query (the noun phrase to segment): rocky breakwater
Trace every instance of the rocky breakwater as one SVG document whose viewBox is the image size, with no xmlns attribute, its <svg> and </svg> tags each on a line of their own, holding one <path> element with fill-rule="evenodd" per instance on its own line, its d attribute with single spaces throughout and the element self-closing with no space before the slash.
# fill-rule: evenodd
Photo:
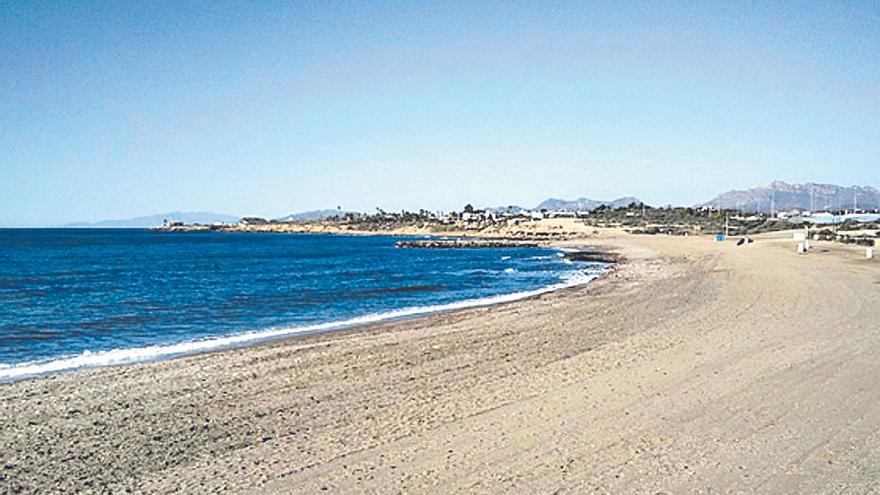
<svg viewBox="0 0 880 495">
<path fill-rule="evenodd" d="M 539 247 L 539 243 L 527 241 L 506 239 L 462 239 L 434 239 L 398 241 L 394 245 L 399 248 L 415 248 L 438 249 L 467 248 L 484 248 Z"/>
</svg>

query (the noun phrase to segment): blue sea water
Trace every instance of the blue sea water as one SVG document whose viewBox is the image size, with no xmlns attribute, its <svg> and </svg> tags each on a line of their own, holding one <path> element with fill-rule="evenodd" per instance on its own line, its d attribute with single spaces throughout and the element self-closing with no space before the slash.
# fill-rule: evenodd
<svg viewBox="0 0 880 495">
<path fill-rule="evenodd" d="M 302 333 L 327 330 L 388 319 L 511 300 L 555 288 L 585 282 L 602 272 L 603 264 L 571 263 L 556 250 L 539 248 L 473 249 L 399 249 L 393 244 L 402 238 L 295 234 L 173 233 L 142 230 L 0 229 L 0 380 L 77 368 L 155 359 Z"/>
</svg>

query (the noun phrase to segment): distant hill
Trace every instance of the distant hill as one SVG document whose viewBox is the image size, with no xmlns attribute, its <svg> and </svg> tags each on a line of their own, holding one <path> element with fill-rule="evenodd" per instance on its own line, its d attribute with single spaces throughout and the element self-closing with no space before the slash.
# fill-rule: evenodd
<svg viewBox="0 0 880 495">
<path fill-rule="evenodd" d="M 766 186 L 743 190 L 735 190 L 724 193 L 703 204 L 707 206 L 762 212 L 770 212 L 771 208 L 777 211 L 785 211 L 794 209 L 819 211 L 828 210 L 854 209 L 856 206 L 861 209 L 872 209 L 880 207 L 880 191 L 871 186 L 851 186 L 847 187 L 838 185 L 809 183 L 803 184 L 790 184 L 780 181 L 776 181 Z"/>
<path fill-rule="evenodd" d="M 64 227 L 76 228 L 149 228 L 158 226 L 162 224 L 164 220 L 175 221 L 181 221 L 187 224 L 199 223 L 200 224 L 210 224 L 215 222 L 236 223 L 241 217 L 205 212 L 180 212 L 178 211 L 127 219 L 108 220 L 91 223 L 82 222 L 66 224 Z"/>
<path fill-rule="evenodd" d="M 609 206 L 613 208 L 624 207 L 634 203 L 641 203 L 638 198 L 628 196 L 619 198 L 609 201 L 599 200 L 595 200 L 583 197 L 572 200 L 568 200 L 552 198 L 545 200 L 534 208 L 534 210 L 540 210 L 545 209 L 549 211 L 557 211 L 561 210 L 576 211 L 586 211 L 593 210 L 601 206 Z"/>
<path fill-rule="evenodd" d="M 488 211 L 496 213 L 503 213 L 508 212 L 516 214 L 529 209 L 516 205 L 509 205 L 507 206 L 490 207 L 484 208 Z"/>
<path fill-rule="evenodd" d="M 349 213 L 355 214 L 358 212 L 342 211 L 335 209 L 326 209 L 322 210 L 315 210 L 297 213 L 296 213 L 275 220 L 285 222 L 302 221 L 314 221 L 343 216 Z"/>
</svg>

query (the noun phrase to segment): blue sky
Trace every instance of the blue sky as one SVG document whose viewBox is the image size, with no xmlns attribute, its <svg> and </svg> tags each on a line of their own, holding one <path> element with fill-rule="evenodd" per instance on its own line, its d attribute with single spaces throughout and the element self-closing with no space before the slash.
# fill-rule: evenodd
<svg viewBox="0 0 880 495">
<path fill-rule="evenodd" d="M 535 204 L 550 196 L 608 198 L 633 194 L 653 204 L 693 204 L 721 192 L 781 180 L 880 185 L 880 5 L 873 3 L 660 2 L 656 3 L 438 2 L 413 3 L 73 2 L 0 2 L 0 225 L 53 225 L 182 210 L 272 216 L 316 208 L 452 209 L 469 202 L 479 205 Z"/>
</svg>

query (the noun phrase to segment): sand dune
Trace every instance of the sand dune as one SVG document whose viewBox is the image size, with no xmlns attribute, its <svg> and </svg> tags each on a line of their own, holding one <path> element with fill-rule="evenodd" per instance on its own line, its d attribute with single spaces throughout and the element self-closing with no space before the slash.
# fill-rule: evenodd
<svg viewBox="0 0 880 495">
<path fill-rule="evenodd" d="M 31 493 L 86 491 L 318 493 L 655 493 L 872 493 L 880 490 L 880 264 L 864 260 L 860 250 L 821 244 L 808 256 L 797 256 L 789 235 L 775 234 L 743 248 L 702 238 L 635 237 L 605 234 L 585 242 L 618 248 L 628 259 L 604 280 L 514 303 L 160 362 L 82 372 L 0 385 L 1 452 L 0 491 Z"/>
</svg>

